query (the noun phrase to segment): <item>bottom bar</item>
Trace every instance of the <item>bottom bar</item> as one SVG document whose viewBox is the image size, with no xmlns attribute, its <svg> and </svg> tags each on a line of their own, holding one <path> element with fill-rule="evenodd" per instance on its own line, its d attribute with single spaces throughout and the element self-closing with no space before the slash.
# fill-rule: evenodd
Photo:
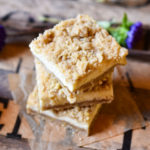
<svg viewBox="0 0 150 150">
<path fill-rule="evenodd" d="M 94 105 L 83 107 L 76 106 L 72 108 L 68 109 L 60 110 L 50 110 L 40 111 L 40 113 L 49 117 L 55 119 L 59 120 L 64 121 L 74 126 L 85 130 L 89 133 L 89 129 L 91 124 L 99 110 L 101 106 L 101 104 L 94 104 Z M 38 98 L 38 92 L 36 87 L 34 90 L 29 96 L 27 103 L 27 112 L 30 113 L 35 112 L 39 113 Z"/>
</svg>

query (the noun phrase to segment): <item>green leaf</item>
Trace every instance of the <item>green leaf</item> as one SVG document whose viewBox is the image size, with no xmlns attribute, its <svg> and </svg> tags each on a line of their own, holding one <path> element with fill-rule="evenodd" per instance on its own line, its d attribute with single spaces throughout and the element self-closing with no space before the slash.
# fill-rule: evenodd
<svg viewBox="0 0 150 150">
<path fill-rule="evenodd" d="M 123 17 L 121 26 L 125 28 L 129 29 L 130 27 L 133 23 L 129 21 L 126 13 L 125 12 Z"/>
<path fill-rule="evenodd" d="M 111 28 L 111 22 L 109 21 L 101 21 L 97 22 L 101 27 L 107 30 L 107 28 L 108 30 L 110 26 Z"/>
<path fill-rule="evenodd" d="M 133 23 L 129 21 L 126 13 L 124 13 L 124 15 L 122 19 L 121 25 L 117 27 L 112 27 L 113 23 L 112 21 L 101 21 L 97 23 L 101 26 L 101 27 L 106 29 L 116 40 L 120 45 L 125 46 L 126 46 L 126 42 L 127 34 L 130 29 L 130 27 Z"/>
<path fill-rule="evenodd" d="M 38 19 L 40 21 L 42 21 L 54 23 L 57 23 L 61 20 L 57 20 L 59 19 L 53 17 L 49 17 L 39 16 Z"/>
<path fill-rule="evenodd" d="M 118 27 L 116 28 L 109 28 L 109 30 L 108 30 L 110 34 L 114 37 L 119 44 L 123 46 L 126 46 L 125 39 L 126 41 L 127 35 L 128 30 L 126 28 L 122 27 Z"/>
<path fill-rule="evenodd" d="M 122 20 L 122 26 L 125 27 L 126 27 L 126 26 L 128 19 L 127 14 L 125 12 Z"/>
</svg>

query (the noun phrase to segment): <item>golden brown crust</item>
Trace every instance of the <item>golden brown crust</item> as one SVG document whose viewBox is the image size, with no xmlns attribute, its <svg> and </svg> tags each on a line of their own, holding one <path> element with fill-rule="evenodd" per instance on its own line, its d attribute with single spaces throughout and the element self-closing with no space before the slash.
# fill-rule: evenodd
<svg viewBox="0 0 150 150">
<path fill-rule="evenodd" d="M 95 81 L 88 83 L 88 85 L 84 86 L 78 90 L 74 92 L 70 92 L 66 87 L 62 87 L 60 83 L 54 76 L 54 75 L 49 73 L 40 62 L 36 59 L 35 61 L 36 69 L 37 83 L 39 102 L 40 100 L 40 106 L 42 110 L 54 108 L 69 107 L 80 105 L 81 102 L 83 106 L 84 105 L 89 102 L 91 103 L 93 103 L 92 101 L 96 102 L 96 98 L 91 94 L 97 94 L 97 101 L 101 103 L 102 102 L 109 102 L 111 91 L 112 79 L 111 78 L 112 71 L 109 72 L 100 78 Z M 109 93 L 108 98 L 104 99 L 102 95 L 100 95 L 102 90 L 103 92 L 104 90 L 109 91 L 110 91 L 110 95 Z M 86 95 L 86 98 L 81 99 L 81 98 L 83 95 L 84 94 L 90 94 L 90 99 Z M 73 103 L 71 106 L 70 103 Z"/>
<path fill-rule="evenodd" d="M 51 106 L 43 107 L 42 111 L 43 110 L 49 110 L 50 109 L 58 111 L 66 109 L 70 109 L 77 106 L 80 107 L 84 107 L 91 106 L 95 104 L 98 104 L 111 103 L 114 98 L 112 97 L 107 98 L 109 99 L 102 99 L 89 101 L 87 100 L 86 102 L 82 102 L 73 104 L 69 104 L 67 103 L 63 105 Z"/>
<path fill-rule="evenodd" d="M 91 105 L 84 107 L 80 107 L 76 106 L 72 108 L 68 109 L 58 110 L 50 110 L 45 112 L 51 112 L 48 114 L 48 113 L 44 113 L 44 111 L 41 111 L 41 113 L 46 115 L 47 114 L 47 115 L 52 114 L 53 114 L 55 115 L 51 115 L 48 117 L 56 116 L 57 118 L 61 118 L 66 117 L 74 120 L 78 122 L 79 123 L 90 125 L 91 121 L 91 118 L 93 121 L 93 119 L 96 114 L 95 113 L 93 117 L 93 112 L 98 109 L 100 108 L 100 104 L 96 105 Z M 27 102 L 27 112 L 32 114 L 33 112 L 37 112 L 38 110 L 38 93 L 37 88 L 34 88 L 34 91 L 30 94 L 28 99 Z M 70 123 L 72 124 L 71 121 Z"/>
<path fill-rule="evenodd" d="M 30 45 L 31 51 L 47 60 L 47 61 L 52 62 L 65 77 L 67 82 L 76 82 L 98 68 L 100 71 L 103 67 L 103 64 L 111 63 L 118 64 L 125 64 L 126 62 L 125 58 L 128 53 L 126 49 L 121 47 L 112 36 L 108 34 L 106 30 L 102 29 L 93 19 L 86 15 L 78 15 L 77 18 L 64 21 L 61 22 L 52 29 L 47 30 L 42 34 L 40 34 L 38 38 L 32 41 Z"/>
<path fill-rule="evenodd" d="M 62 87 L 55 77 L 51 74 L 46 71 L 46 70 L 38 60 L 35 60 L 36 71 L 36 75 L 37 85 L 38 90 L 39 102 L 40 100 L 42 104 L 40 105 L 49 105 L 53 107 L 53 106 L 58 105 L 63 105 L 67 103 L 66 96 L 64 94 Z"/>
</svg>

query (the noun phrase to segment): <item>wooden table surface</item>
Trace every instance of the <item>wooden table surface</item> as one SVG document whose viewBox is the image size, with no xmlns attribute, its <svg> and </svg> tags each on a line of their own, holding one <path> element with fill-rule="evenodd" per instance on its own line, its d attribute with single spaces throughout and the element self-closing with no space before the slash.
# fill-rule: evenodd
<svg viewBox="0 0 150 150">
<path fill-rule="evenodd" d="M 0 90 L 0 105 L 2 102 L 5 106 L 12 97 L 10 91 L 9 91 L 7 75 L 10 73 L 20 73 L 26 70 L 33 70 L 34 66 L 33 62 L 33 58 L 30 52 L 27 44 L 22 43 L 15 43 L 11 44 L 7 44 L 3 50 L 0 54 Z M 149 122 L 150 118 L 149 112 L 150 108 L 150 62 L 144 62 L 137 60 L 128 59 L 128 64 L 120 70 L 119 68 L 118 73 L 118 74 L 123 75 L 127 81 L 127 83 L 129 86 L 129 91 L 130 91 L 134 101 L 136 101 L 137 104 L 145 120 Z M 119 136 L 114 138 L 107 142 L 112 148 L 114 143 L 119 142 L 120 145 L 118 146 L 121 150 L 121 148 L 125 149 L 123 150 L 130 149 L 131 146 L 134 150 L 137 142 L 138 138 L 142 138 L 141 144 L 139 144 L 140 149 L 143 150 L 149 150 L 150 146 L 150 142 L 149 140 L 147 141 L 150 135 L 149 133 L 150 131 L 150 127 L 146 127 L 139 130 L 135 131 L 130 130 L 122 135 Z M 20 138 L 16 137 L 18 135 L 17 133 L 20 125 L 22 121 L 18 118 L 16 118 L 16 122 L 12 131 L 13 136 L 9 136 L 3 137 L 5 136 L 0 136 L 0 148 L 5 150 L 9 149 L 19 149 L 26 150 L 30 149 L 29 144 L 25 139 Z M 89 147 L 85 148 L 75 148 L 78 149 L 92 149 L 96 148 L 98 149 L 97 145 L 101 146 L 102 143 L 101 142 L 96 145 L 89 145 Z M 122 80 L 118 80 L 118 84 L 120 84 L 120 81 L 124 83 L 124 79 L 120 79 Z M 3 125 L 0 124 L 0 130 L 2 129 Z M 144 106 L 145 110 L 142 110 Z M 1 116 L 3 115 L 1 111 Z M 15 136 L 14 135 L 15 132 Z"/>
<path fill-rule="evenodd" d="M 35 17 L 44 14 L 49 14 L 59 16 L 66 18 L 75 16 L 79 13 L 85 13 L 93 16 L 97 19 L 108 20 L 114 17 L 116 20 L 120 20 L 125 10 L 128 14 L 130 19 L 133 21 L 141 20 L 145 24 L 150 25 L 150 21 L 149 17 L 150 11 L 150 5 L 146 5 L 142 7 L 135 7 L 135 8 L 112 5 L 99 4 L 94 1 L 88 0 L 87 1 L 83 0 L 72 0 L 70 1 L 66 0 L 62 2 L 61 0 L 53 1 L 55 0 L 44 0 L 41 6 L 41 1 L 36 0 L 26 1 L 20 1 L 18 0 L 10 1 L 0 0 L 0 17 L 11 11 L 17 10 L 22 11 L 26 11 Z M 33 59 L 29 51 L 28 47 L 28 43 L 21 43 L 15 42 L 17 43 L 8 43 L 0 54 L 0 102 L 6 101 L 13 98 L 12 97 L 8 87 L 8 82 L 7 75 L 10 73 L 20 73 L 24 69 L 28 70 L 33 69 L 34 65 L 33 64 Z M 134 60 L 128 59 L 128 64 L 125 70 L 129 72 L 127 76 L 130 87 L 133 91 L 133 95 L 137 93 L 136 89 L 143 89 L 143 92 L 145 95 L 144 99 L 148 99 L 146 96 L 149 96 L 150 90 L 150 62 L 142 62 L 138 60 Z M 17 140 L 2 136 L 0 136 L 0 149 L 5 150 L 13 150 L 15 149 L 26 150 L 30 149 L 29 145 L 27 140 L 21 139 Z M 122 142 L 124 145 L 123 149 L 130 149 L 134 144 L 135 146 L 134 139 L 134 134 L 131 130 L 120 137 L 122 139 L 128 138 L 128 140 Z M 150 142 L 142 145 L 146 150 L 150 149 Z M 92 149 L 90 148 L 76 148 L 79 149 Z M 145 119 L 149 120 L 150 116 Z M 147 136 L 144 132 L 143 136 Z M 31 62 L 29 66 L 29 62 Z M 94 150 L 94 144 L 93 147 Z M 1 125 L 0 128 L 1 130 Z"/>
</svg>

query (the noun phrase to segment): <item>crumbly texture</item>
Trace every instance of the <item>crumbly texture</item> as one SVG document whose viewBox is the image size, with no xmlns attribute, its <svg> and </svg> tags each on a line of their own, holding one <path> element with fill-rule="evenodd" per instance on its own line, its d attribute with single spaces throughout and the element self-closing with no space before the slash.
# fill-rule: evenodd
<svg viewBox="0 0 150 150">
<path fill-rule="evenodd" d="M 85 102 L 91 100 L 91 101 L 96 99 L 95 98 L 92 94 L 97 93 L 97 100 L 103 99 L 102 95 L 100 95 L 101 93 L 99 92 L 103 90 L 107 91 L 111 91 L 110 89 L 110 85 L 112 85 L 112 79 L 111 72 L 108 73 L 101 78 L 94 82 L 92 82 L 78 90 L 74 92 L 70 92 L 67 88 L 62 86 L 59 81 L 55 78 L 53 74 L 49 73 L 41 63 L 36 59 L 35 60 L 36 71 L 37 81 L 38 93 L 40 104 L 42 109 L 54 106 L 63 105 L 71 103 L 79 103 L 84 101 Z M 81 99 L 81 95 L 86 94 L 90 94 L 90 99 Z M 108 97 L 108 101 L 110 101 L 110 96 L 109 94 L 107 98 L 105 98 L 106 102 Z M 93 100 L 92 98 L 93 96 Z"/>
<path fill-rule="evenodd" d="M 106 30 L 101 28 L 96 22 L 96 21 L 91 18 L 87 15 L 80 15 L 76 18 L 63 21 L 58 24 L 52 29 L 47 30 L 37 38 L 32 41 L 30 45 L 31 51 L 35 54 L 41 56 L 48 61 L 52 62 L 64 76 L 67 82 L 71 82 L 74 83 L 92 72 L 97 69 L 102 70 L 104 64 L 110 63 L 119 64 L 125 64 L 126 60 L 125 58 L 128 52 L 125 48 L 121 47 L 112 36 L 108 34 Z"/>
<path fill-rule="evenodd" d="M 95 111 L 99 109 L 101 105 L 99 104 L 94 105 L 90 106 L 82 107 L 77 106 L 70 109 L 66 109 L 57 111 L 55 110 L 41 111 L 41 113 L 47 112 L 51 112 L 51 114 L 61 120 L 61 118 L 66 117 L 72 120 L 74 120 L 79 123 L 90 125 L 91 121 L 93 120 L 95 115 L 96 115 L 96 113 Z M 30 112 L 30 110 L 38 111 L 38 93 L 37 88 L 34 88 L 33 92 L 29 95 L 27 102 L 27 106 L 26 107 L 28 112 Z M 94 112 L 95 114 L 93 114 Z"/>
<path fill-rule="evenodd" d="M 89 123 L 91 115 L 93 111 L 94 108 L 96 108 L 92 106 L 94 105 L 89 105 L 91 106 L 82 107 L 76 106 L 70 109 L 68 109 L 61 111 L 52 111 L 60 117 L 63 116 L 67 116 L 73 119 L 78 120 L 78 122 L 84 122 Z M 101 104 L 97 104 L 95 105 L 99 105 Z"/>
<path fill-rule="evenodd" d="M 49 105 L 53 106 L 58 105 L 63 105 L 67 103 L 68 103 L 66 99 L 66 97 L 64 93 L 61 85 L 60 84 L 53 75 L 47 72 L 46 70 L 38 60 L 35 60 L 36 71 L 36 75 L 38 90 L 39 100 L 42 106 L 43 107 L 47 107 Z"/>
</svg>

